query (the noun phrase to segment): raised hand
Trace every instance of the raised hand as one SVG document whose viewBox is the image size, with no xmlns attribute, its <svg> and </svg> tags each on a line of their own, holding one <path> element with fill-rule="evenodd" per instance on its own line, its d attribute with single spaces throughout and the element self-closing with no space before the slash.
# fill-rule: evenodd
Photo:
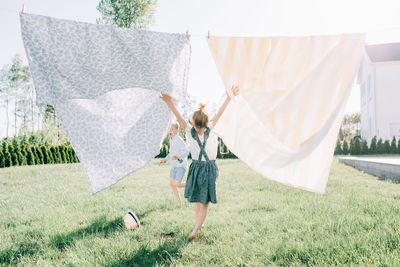
<svg viewBox="0 0 400 267">
<path fill-rule="evenodd" d="M 231 90 L 233 95 L 236 96 L 239 94 L 239 89 L 236 85 L 232 85 L 231 89 L 229 90 Z M 227 98 L 230 98 L 230 96 L 227 91 L 226 94 Z"/>
<path fill-rule="evenodd" d="M 239 93 L 239 88 L 237 86 L 233 85 L 232 86 L 231 90 L 234 96 L 237 96 Z"/>
<path fill-rule="evenodd" d="M 160 98 L 166 102 L 169 103 L 167 102 L 171 102 L 171 98 L 172 100 L 171 96 L 161 93 Z"/>
</svg>

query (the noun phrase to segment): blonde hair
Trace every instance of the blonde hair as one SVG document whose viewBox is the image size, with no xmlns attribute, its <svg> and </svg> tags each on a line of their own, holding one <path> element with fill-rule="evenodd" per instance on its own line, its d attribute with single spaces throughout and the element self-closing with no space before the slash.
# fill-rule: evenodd
<svg viewBox="0 0 400 267">
<path fill-rule="evenodd" d="M 171 126 L 173 126 L 177 131 L 179 129 L 179 125 L 176 123 L 172 123 Z"/>
<path fill-rule="evenodd" d="M 200 104 L 198 110 L 194 112 L 192 117 L 195 125 L 197 128 L 201 129 L 206 127 L 208 123 L 208 116 L 205 112 L 204 109 L 206 105 L 202 104 Z"/>
</svg>

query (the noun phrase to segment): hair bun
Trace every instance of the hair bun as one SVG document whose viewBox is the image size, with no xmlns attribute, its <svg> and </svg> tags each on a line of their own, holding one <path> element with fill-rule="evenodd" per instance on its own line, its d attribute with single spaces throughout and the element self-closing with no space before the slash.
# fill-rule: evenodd
<svg viewBox="0 0 400 267">
<path fill-rule="evenodd" d="M 199 111 L 204 111 L 204 110 L 206 106 L 205 104 L 199 104 Z"/>
</svg>

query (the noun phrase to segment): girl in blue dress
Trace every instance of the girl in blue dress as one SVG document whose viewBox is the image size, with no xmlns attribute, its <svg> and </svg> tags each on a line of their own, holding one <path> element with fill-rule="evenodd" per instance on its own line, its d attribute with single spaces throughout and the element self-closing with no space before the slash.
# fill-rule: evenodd
<svg viewBox="0 0 400 267">
<path fill-rule="evenodd" d="M 214 127 L 223 113 L 230 101 L 231 97 L 227 94 L 226 99 L 220 108 L 214 120 L 210 124 L 208 116 L 204 111 L 204 105 L 200 105 L 200 107 L 192 116 L 192 125 L 189 127 L 187 122 L 183 119 L 173 103 L 170 96 L 162 94 L 161 98 L 165 101 L 175 115 L 186 134 L 186 138 L 192 158 L 192 162 L 190 166 L 186 183 L 184 195 L 187 200 L 194 203 L 196 220 L 194 229 L 188 237 L 190 239 L 195 239 L 206 217 L 209 203 L 217 203 L 216 194 L 216 182 L 218 175 L 218 169 L 215 161 L 217 156 L 218 143 L 218 139 L 213 131 Z M 232 93 L 236 96 L 239 91 L 237 87 L 231 86 Z"/>
</svg>

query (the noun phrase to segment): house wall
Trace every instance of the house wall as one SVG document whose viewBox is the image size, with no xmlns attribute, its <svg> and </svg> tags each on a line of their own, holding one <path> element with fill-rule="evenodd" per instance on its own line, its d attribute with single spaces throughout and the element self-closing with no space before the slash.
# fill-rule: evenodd
<svg viewBox="0 0 400 267">
<path fill-rule="evenodd" d="M 374 69 L 371 65 L 369 70 L 364 70 L 364 76 L 360 84 L 360 109 L 361 131 L 361 135 L 362 139 L 367 140 L 369 144 L 371 140 L 376 134 L 375 109 L 375 97 L 374 74 Z"/>
<path fill-rule="evenodd" d="M 376 137 L 384 139 L 391 140 L 393 136 L 400 137 L 400 61 L 394 62 L 381 62 L 373 63 L 375 95 L 376 107 L 375 117 L 376 129 Z"/>
</svg>

